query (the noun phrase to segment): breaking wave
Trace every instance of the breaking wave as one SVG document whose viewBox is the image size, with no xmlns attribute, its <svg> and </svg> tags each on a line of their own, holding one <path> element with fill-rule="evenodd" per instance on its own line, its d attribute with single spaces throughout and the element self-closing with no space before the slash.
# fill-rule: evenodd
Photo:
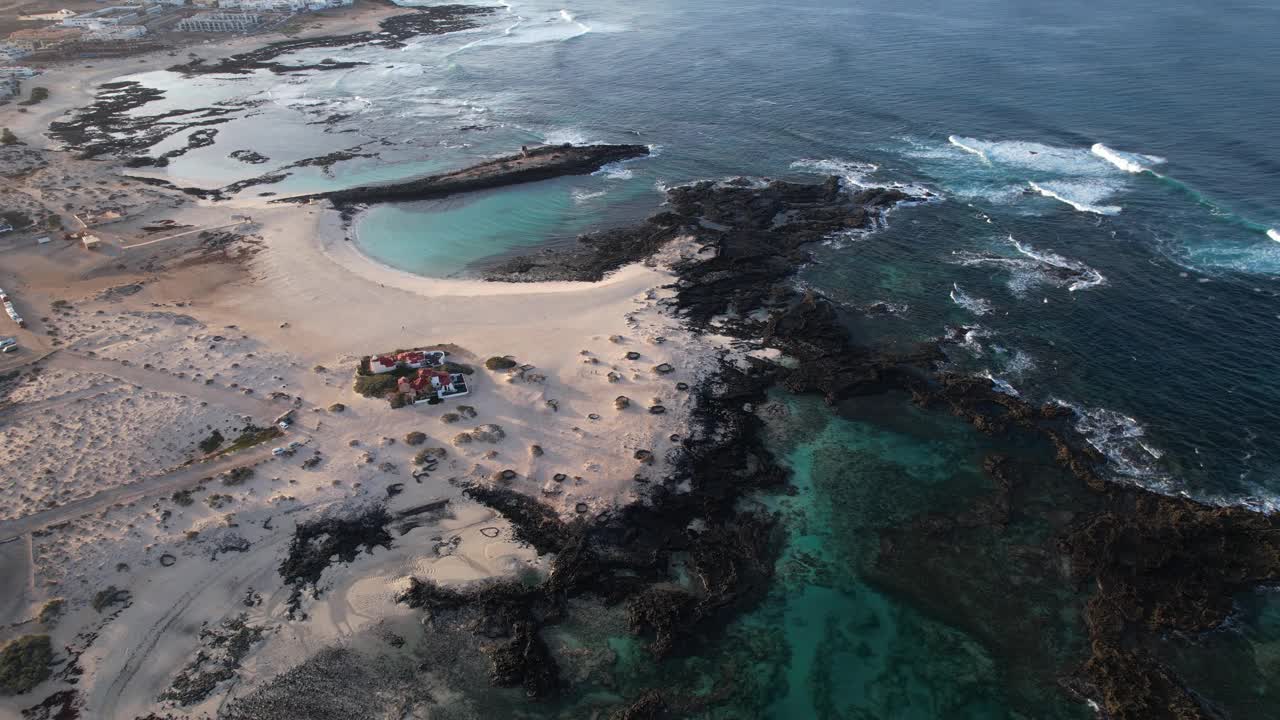
<svg viewBox="0 0 1280 720">
<path fill-rule="evenodd" d="M 1153 172 L 1143 164 L 1142 161 L 1158 164 L 1165 162 L 1162 158 L 1146 155 L 1142 156 L 1115 150 L 1101 143 L 1096 143 L 1089 149 L 1095 155 L 1105 160 L 1116 167 L 1128 173 L 1137 174 L 1145 172 Z"/>
<path fill-rule="evenodd" d="M 972 144 L 973 140 L 968 138 L 961 138 L 951 134 L 948 138 L 949 143 L 965 151 L 976 155 L 985 162 L 990 163 L 990 160 L 982 149 Z"/>
<path fill-rule="evenodd" d="M 1280 231 L 1275 228 L 1267 229 L 1266 235 L 1273 241 L 1280 242 Z"/>
<path fill-rule="evenodd" d="M 1116 215 L 1123 209 L 1119 206 L 1111 205 L 1098 205 L 1093 203 L 1107 194 L 1099 191 L 1093 184 L 1068 181 L 1048 181 L 1041 183 L 1030 181 L 1029 186 L 1041 195 L 1057 200 L 1068 205 L 1081 212 L 1102 215 Z"/>
</svg>

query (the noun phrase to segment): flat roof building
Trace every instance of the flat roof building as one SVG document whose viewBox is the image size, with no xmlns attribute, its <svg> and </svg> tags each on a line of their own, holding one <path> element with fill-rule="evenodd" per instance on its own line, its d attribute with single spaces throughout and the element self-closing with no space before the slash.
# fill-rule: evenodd
<svg viewBox="0 0 1280 720">
<path fill-rule="evenodd" d="M 197 14 L 181 21 L 176 25 L 178 30 L 184 32 L 240 32 L 252 29 L 258 26 L 262 21 L 261 15 L 254 13 L 231 13 L 210 12 Z"/>
</svg>

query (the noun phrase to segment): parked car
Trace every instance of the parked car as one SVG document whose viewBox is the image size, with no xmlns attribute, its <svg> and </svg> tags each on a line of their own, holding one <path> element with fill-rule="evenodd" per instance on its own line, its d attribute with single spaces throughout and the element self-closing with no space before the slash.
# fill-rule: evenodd
<svg viewBox="0 0 1280 720">
<path fill-rule="evenodd" d="M 273 456 L 281 456 L 285 455 L 288 451 L 285 447 L 277 447 L 272 450 Z"/>
</svg>

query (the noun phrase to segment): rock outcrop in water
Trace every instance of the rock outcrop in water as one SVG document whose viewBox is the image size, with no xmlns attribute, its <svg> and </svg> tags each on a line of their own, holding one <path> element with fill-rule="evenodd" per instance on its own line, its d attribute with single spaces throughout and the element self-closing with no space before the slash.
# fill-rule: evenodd
<svg viewBox="0 0 1280 720">
<path fill-rule="evenodd" d="M 565 145 L 533 147 L 520 154 L 502 157 L 452 172 L 407 180 L 285 198 L 274 202 L 306 202 L 316 200 L 328 200 L 337 206 L 393 201 L 423 200 L 570 175 L 589 174 L 610 163 L 645 156 L 650 152 L 645 145 Z"/>
</svg>

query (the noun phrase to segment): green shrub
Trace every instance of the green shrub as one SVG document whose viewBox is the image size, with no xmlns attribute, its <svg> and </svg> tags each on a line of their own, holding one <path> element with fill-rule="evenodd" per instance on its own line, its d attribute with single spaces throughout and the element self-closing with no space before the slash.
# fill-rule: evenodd
<svg viewBox="0 0 1280 720">
<path fill-rule="evenodd" d="M 265 428 L 249 424 L 232 443 L 223 450 L 221 454 L 227 454 L 248 448 L 268 441 L 284 434 L 279 428 L 273 425 Z"/>
<path fill-rule="evenodd" d="M 0 129 L 0 145 L 4 145 L 8 146 L 18 144 L 20 142 L 16 135 L 8 128 Z"/>
<path fill-rule="evenodd" d="M 199 442 L 199 447 L 202 452 L 206 454 L 213 452 L 221 446 L 225 439 L 219 430 L 215 430 L 207 438 Z"/>
<path fill-rule="evenodd" d="M 192 497 L 192 491 L 189 489 L 175 491 L 171 496 L 171 500 L 176 504 L 184 507 L 192 505 L 194 501 Z"/>
<path fill-rule="evenodd" d="M 255 472 L 252 467 L 244 466 L 231 469 L 222 475 L 222 481 L 224 485 L 231 486 L 239 485 L 250 479 L 254 476 Z"/>
<path fill-rule="evenodd" d="M 355 380 L 354 389 L 360 395 L 372 398 L 381 398 L 397 387 L 397 378 L 391 373 L 375 375 L 358 375 Z"/>
<path fill-rule="evenodd" d="M 442 369 L 452 374 L 459 374 L 470 375 L 474 374 L 475 370 L 472 366 L 466 364 L 447 361 L 443 364 Z"/>
<path fill-rule="evenodd" d="M 487 359 L 484 364 L 486 368 L 492 371 L 504 370 L 512 368 L 517 365 L 516 361 L 508 357 L 494 356 Z"/>
<path fill-rule="evenodd" d="M 48 635 L 23 635 L 7 643 L 0 651 L 0 695 L 12 695 L 24 693 L 34 688 L 50 676 L 51 672 L 49 666 L 53 658 L 53 649 Z"/>
</svg>

